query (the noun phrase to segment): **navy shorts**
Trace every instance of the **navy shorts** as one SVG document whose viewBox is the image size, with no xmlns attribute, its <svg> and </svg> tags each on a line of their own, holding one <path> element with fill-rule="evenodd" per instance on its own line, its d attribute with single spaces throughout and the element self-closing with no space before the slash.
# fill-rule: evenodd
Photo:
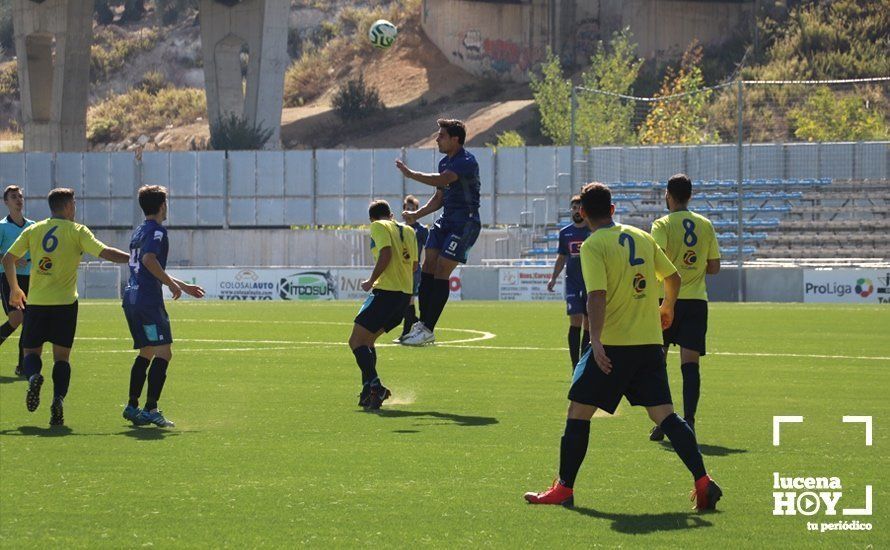
<svg viewBox="0 0 890 550">
<path fill-rule="evenodd" d="M 157 306 L 141 306 L 128 304 L 123 306 L 125 316 L 134 342 L 133 349 L 141 349 L 145 347 L 170 345 L 173 341 L 169 318 L 163 305 Z"/>
<path fill-rule="evenodd" d="M 66 348 L 71 348 L 74 342 L 78 313 L 78 301 L 67 305 L 29 305 L 25 308 L 21 340 L 23 348 L 28 349 L 37 348 L 48 342 Z"/>
<path fill-rule="evenodd" d="M 481 230 L 481 225 L 477 217 L 463 221 L 455 222 L 446 220 L 442 218 L 438 219 L 432 227 L 425 248 L 439 251 L 439 256 L 465 264 L 470 250 L 475 243 Z"/>
<path fill-rule="evenodd" d="M 381 330 L 388 332 L 402 323 L 411 295 L 402 292 L 374 289 L 362 306 L 354 322 L 372 333 L 376 333 Z"/>
<path fill-rule="evenodd" d="M 663 332 L 664 345 L 676 344 L 682 348 L 695 351 L 704 356 L 706 352 L 706 339 L 708 315 L 708 304 L 707 300 L 689 299 L 678 299 L 675 304 L 673 321 L 671 326 Z"/>
<path fill-rule="evenodd" d="M 587 314 L 587 294 L 583 291 L 578 292 L 567 293 L 565 299 L 567 307 L 567 315 Z"/>
<path fill-rule="evenodd" d="M 594 406 L 613 414 L 617 408 L 622 396 L 626 396 L 631 405 L 648 407 L 672 403 L 666 368 L 665 355 L 662 346 L 656 345 L 604 346 L 605 352 L 612 364 L 612 372 L 607 375 L 599 368 L 592 354 L 592 348 L 588 347 L 575 369 L 572 383 L 568 396 L 571 401 Z"/>
</svg>

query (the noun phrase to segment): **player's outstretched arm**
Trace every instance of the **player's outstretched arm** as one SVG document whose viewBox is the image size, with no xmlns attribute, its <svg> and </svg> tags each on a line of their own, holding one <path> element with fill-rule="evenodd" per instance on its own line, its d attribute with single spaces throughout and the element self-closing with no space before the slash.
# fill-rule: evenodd
<svg viewBox="0 0 890 550">
<path fill-rule="evenodd" d="M 416 220 L 434 212 L 438 210 L 442 207 L 444 199 L 444 193 L 441 189 L 437 189 L 435 193 L 423 207 L 415 211 L 403 211 L 403 217 L 409 224 L 413 224 Z"/>
<path fill-rule="evenodd" d="M 548 291 L 553 292 L 554 287 L 565 265 L 566 261 L 566 256 L 562 254 L 558 254 L 554 265 L 554 269 L 550 279 L 547 286 Z"/>
<path fill-rule="evenodd" d="M 412 170 L 401 160 L 396 160 L 395 162 L 398 169 L 402 172 L 404 176 L 424 184 L 436 187 L 446 187 L 458 179 L 458 175 L 450 170 L 447 170 L 441 173 L 424 173 Z"/>
<path fill-rule="evenodd" d="M 203 288 L 197 285 L 193 285 L 172 277 L 171 278 L 181 289 L 184 292 L 190 296 L 197 298 L 202 298 L 205 296 L 205 292 Z"/>
<path fill-rule="evenodd" d="M 17 309 L 21 309 L 25 306 L 26 296 L 20 287 L 17 279 L 15 266 L 19 258 L 12 254 L 7 252 L 2 258 L 2 264 L 4 268 L 6 278 L 10 288 L 10 294 L 9 305 Z"/>
<path fill-rule="evenodd" d="M 361 283 L 361 288 L 365 291 L 370 291 L 373 285 L 382 274 L 392 259 L 392 246 L 387 246 L 381 249 L 380 249 L 377 261 L 370 277 Z"/>
<path fill-rule="evenodd" d="M 129 259 L 129 255 L 121 250 L 111 247 L 105 247 L 99 255 L 99 257 L 108 261 L 116 263 L 128 263 Z"/>
<path fill-rule="evenodd" d="M 182 295 L 182 290 L 179 284 L 172 279 L 165 271 L 157 259 L 156 254 L 152 253 L 147 253 L 142 256 L 142 264 L 153 276 L 170 289 L 174 300 L 178 299 Z"/>
</svg>

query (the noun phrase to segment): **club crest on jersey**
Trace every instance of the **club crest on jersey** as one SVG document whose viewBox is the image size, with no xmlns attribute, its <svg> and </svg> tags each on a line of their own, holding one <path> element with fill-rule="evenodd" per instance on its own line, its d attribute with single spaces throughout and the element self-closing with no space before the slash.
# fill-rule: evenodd
<svg viewBox="0 0 890 550">
<path fill-rule="evenodd" d="M 44 257 L 39 260 L 38 264 L 38 268 L 43 272 L 49 272 L 52 268 L 53 264 L 51 258 L 47 257 Z"/>
<path fill-rule="evenodd" d="M 691 266 L 695 264 L 697 260 L 697 256 L 694 250 L 687 250 L 683 257 L 683 261 L 686 266 Z"/>
<path fill-rule="evenodd" d="M 633 279 L 633 286 L 636 293 L 639 294 L 645 291 L 647 284 L 645 277 L 641 273 L 637 273 Z"/>
</svg>

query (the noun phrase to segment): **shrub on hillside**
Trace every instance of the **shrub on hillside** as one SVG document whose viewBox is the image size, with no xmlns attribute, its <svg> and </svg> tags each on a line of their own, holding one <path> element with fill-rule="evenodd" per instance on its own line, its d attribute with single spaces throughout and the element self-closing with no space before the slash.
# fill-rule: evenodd
<svg viewBox="0 0 890 550">
<path fill-rule="evenodd" d="M 267 143 L 273 133 L 273 129 L 265 129 L 259 124 L 253 125 L 248 122 L 246 117 L 240 116 L 234 113 L 229 113 L 210 124 L 210 147 L 215 150 L 237 151 L 242 150 L 259 150 Z"/>
<path fill-rule="evenodd" d="M 115 72 L 121 69 L 130 58 L 135 54 L 153 49 L 164 35 L 160 29 L 148 27 L 140 30 L 131 36 L 121 37 L 108 30 L 100 30 L 95 33 L 94 43 L 91 47 L 91 60 L 90 75 L 93 82 L 106 79 Z"/>
<path fill-rule="evenodd" d="M 144 74 L 136 86 L 137 89 L 144 91 L 151 95 L 157 95 L 160 91 L 169 87 L 169 85 L 164 74 L 158 71 L 151 71 Z"/>
<path fill-rule="evenodd" d="M 362 74 L 359 74 L 358 78 L 350 79 L 345 85 L 340 87 L 332 99 L 332 104 L 338 116 L 345 122 L 351 122 L 365 118 L 381 111 L 384 107 L 375 88 L 366 85 Z"/>
<path fill-rule="evenodd" d="M 17 69 L 16 64 L 11 62 L 0 67 L 0 96 L 4 96 L 13 97 L 17 99 L 19 94 L 19 90 L 17 76 Z"/>
<path fill-rule="evenodd" d="M 87 139 L 94 144 L 117 140 L 129 135 L 147 134 L 151 135 L 171 125 L 176 126 L 191 124 L 206 114 L 206 98 L 203 90 L 188 88 L 166 88 L 153 95 L 143 90 L 132 90 L 124 94 L 110 97 L 91 107 L 88 112 L 87 131 Z"/>
</svg>

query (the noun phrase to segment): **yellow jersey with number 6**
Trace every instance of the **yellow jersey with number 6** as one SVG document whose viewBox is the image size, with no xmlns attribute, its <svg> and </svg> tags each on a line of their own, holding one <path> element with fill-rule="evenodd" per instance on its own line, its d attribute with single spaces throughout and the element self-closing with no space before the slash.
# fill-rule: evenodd
<svg viewBox="0 0 890 550">
<path fill-rule="evenodd" d="M 77 301 L 77 270 L 84 252 L 97 257 L 107 247 L 95 238 L 93 234 L 86 226 L 60 218 L 49 218 L 26 228 L 10 248 L 8 252 L 18 257 L 22 257 L 29 251 L 31 255 L 32 266 L 27 303 L 31 305 L 68 305 Z"/>
</svg>

